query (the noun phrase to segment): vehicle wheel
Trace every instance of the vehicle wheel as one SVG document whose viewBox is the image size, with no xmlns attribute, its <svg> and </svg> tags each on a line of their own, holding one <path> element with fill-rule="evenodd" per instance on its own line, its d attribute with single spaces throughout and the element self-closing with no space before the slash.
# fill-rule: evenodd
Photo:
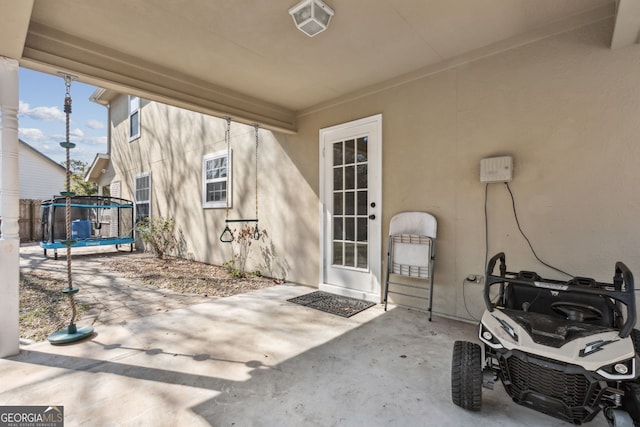
<svg viewBox="0 0 640 427">
<path fill-rule="evenodd" d="M 609 409 L 605 411 L 605 417 L 609 423 L 610 427 L 634 427 L 634 422 L 628 413 L 623 410 L 617 409 Z"/>
<path fill-rule="evenodd" d="M 452 356 L 451 385 L 452 399 L 455 404 L 467 410 L 478 411 L 481 409 L 482 395 L 481 347 L 477 344 L 465 341 L 455 341 Z"/>
<path fill-rule="evenodd" d="M 636 381 L 634 382 L 625 383 L 624 386 L 625 395 L 622 402 L 622 408 L 627 411 L 633 420 L 636 427 L 640 427 L 640 382 Z"/>
</svg>

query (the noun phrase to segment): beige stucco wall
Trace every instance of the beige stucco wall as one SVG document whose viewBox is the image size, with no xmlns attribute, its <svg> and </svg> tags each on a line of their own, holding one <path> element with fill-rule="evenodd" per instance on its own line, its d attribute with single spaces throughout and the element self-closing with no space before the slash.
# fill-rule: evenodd
<svg viewBox="0 0 640 427">
<path fill-rule="evenodd" d="M 319 181 L 318 133 L 321 128 L 380 113 L 383 117 L 383 192 L 382 209 L 383 237 L 387 233 L 389 220 L 397 211 L 418 210 L 434 213 L 438 220 L 434 312 L 462 318 L 481 315 L 481 285 L 462 283 L 466 275 L 484 273 L 484 185 L 479 182 L 480 159 L 497 155 L 512 155 L 516 166 L 512 186 L 520 222 L 541 259 L 574 274 L 610 281 L 615 261 L 622 260 L 640 277 L 640 197 L 639 186 L 640 46 L 609 50 L 612 22 L 606 21 L 555 36 L 387 88 L 298 117 L 298 135 L 280 135 L 264 131 L 260 155 L 260 223 L 270 233 L 276 276 L 311 285 L 318 284 L 320 267 L 318 205 Z M 218 242 L 225 210 L 201 209 L 201 161 L 204 154 L 224 149 L 224 121 L 151 103 L 142 106 L 142 139 L 130 143 L 126 141 L 126 122 L 121 126 L 115 117 L 126 118 L 126 99 L 119 99 L 111 109 L 114 119 L 112 159 L 123 179 L 123 197 L 135 174 L 149 170 L 153 173 L 153 214 L 175 216 L 188 239 L 192 257 L 219 264 L 230 258 L 229 247 Z M 536 261 L 517 229 L 505 184 L 492 184 L 488 188 L 489 255 L 505 250 L 509 267 L 515 270 L 534 270 L 547 277 L 562 277 Z M 235 124 L 232 128 L 234 156 L 234 209 L 231 216 L 253 216 L 253 128 Z M 148 129 L 152 114 L 161 119 Z M 463 287 L 469 312 L 464 308 Z"/>
<path fill-rule="evenodd" d="M 377 113 L 383 113 L 383 236 L 388 233 L 388 222 L 395 213 L 407 210 L 431 211 L 438 219 L 434 311 L 469 319 L 463 299 L 463 281 L 467 274 L 484 272 L 484 185 L 479 182 L 479 160 L 496 155 L 512 155 L 516 166 L 511 185 L 522 227 L 542 260 L 574 274 L 610 281 L 616 260 L 623 260 L 640 278 L 640 194 L 638 190 L 640 150 L 638 139 L 640 126 L 640 45 L 613 51 L 609 49 L 612 22 L 607 21 L 559 35 L 437 73 L 299 118 L 299 135 L 289 145 L 306 151 L 304 157 L 317 158 L 317 129 Z M 564 277 L 537 262 L 517 230 L 509 195 L 503 183 L 488 186 L 489 256 L 505 250 L 509 267 L 515 270 L 534 270 L 547 277 Z M 483 309 L 480 284 L 466 284 L 464 294 L 471 315 L 478 317 Z M 317 193 L 317 166 L 309 165 L 308 179 Z"/>
<path fill-rule="evenodd" d="M 187 257 L 201 261 L 220 265 L 233 258 L 231 246 L 218 240 L 225 226 L 226 209 L 202 209 L 202 159 L 204 155 L 227 149 L 225 136 L 226 121 L 157 103 L 141 102 L 141 138 L 128 142 L 127 97 L 121 96 L 115 100 L 111 108 L 113 140 L 111 158 L 116 174 L 114 181 L 122 181 L 122 197 L 133 199 L 134 176 L 151 171 L 152 183 L 152 216 L 174 217 L 185 240 Z M 268 235 L 264 242 L 252 242 L 252 254 L 249 264 L 249 270 L 259 269 L 264 275 L 317 285 L 317 257 L 318 235 L 316 212 L 318 203 L 315 194 L 285 150 L 288 138 L 261 128 L 258 155 L 258 191 L 259 225 Z M 233 122 L 231 126 L 231 147 L 233 155 L 233 204 L 229 212 L 229 219 L 255 218 L 255 187 L 256 183 L 254 127 Z"/>
</svg>

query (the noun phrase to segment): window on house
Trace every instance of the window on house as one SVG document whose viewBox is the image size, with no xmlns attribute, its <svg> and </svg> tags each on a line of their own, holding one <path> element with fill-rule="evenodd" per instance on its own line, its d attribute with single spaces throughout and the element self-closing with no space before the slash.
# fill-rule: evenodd
<svg viewBox="0 0 640 427">
<path fill-rule="evenodd" d="M 151 191 L 151 173 L 143 173 L 135 177 L 135 209 L 136 223 L 150 217 Z"/>
<path fill-rule="evenodd" d="M 140 137 L 140 98 L 133 96 L 129 96 L 129 141 Z"/>
<path fill-rule="evenodd" d="M 231 189 L 229 183 L 231 183 L 231 152 L 223 151 L 205 155 L 203 158 L 202 183 L 203 182 L 202 198 L 203 208 L 224 208 L 231 205 Z"/>
</svg>

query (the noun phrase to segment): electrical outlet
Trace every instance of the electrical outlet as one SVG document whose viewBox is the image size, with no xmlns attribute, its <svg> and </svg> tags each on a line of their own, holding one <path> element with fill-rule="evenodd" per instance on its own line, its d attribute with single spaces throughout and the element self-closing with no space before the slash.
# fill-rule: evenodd
<svg viewBox="0 0 640 427">
<path fill-rule="evenodd" d="M 468 274 L 465 280 L 468 282 L 480 284 L 484 283 L 483 282 L 483 277 L 482 275 L 474 274 Z"/>
</svg>

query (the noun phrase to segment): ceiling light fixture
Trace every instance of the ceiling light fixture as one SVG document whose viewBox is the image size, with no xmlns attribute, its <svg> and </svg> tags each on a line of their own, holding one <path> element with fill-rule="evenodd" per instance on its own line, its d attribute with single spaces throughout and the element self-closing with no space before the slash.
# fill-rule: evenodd
<svg viewBox="0 0 640 427">
<path fill-rule="evenodd" d="M 332 9 L 321 0 L 303 0 L 289 10 L 289 14 L 293 17 L 296 27 L 310 37 L 312 37 L 327 29 L 330 20 L 334 13 Z"/>
</svg>

